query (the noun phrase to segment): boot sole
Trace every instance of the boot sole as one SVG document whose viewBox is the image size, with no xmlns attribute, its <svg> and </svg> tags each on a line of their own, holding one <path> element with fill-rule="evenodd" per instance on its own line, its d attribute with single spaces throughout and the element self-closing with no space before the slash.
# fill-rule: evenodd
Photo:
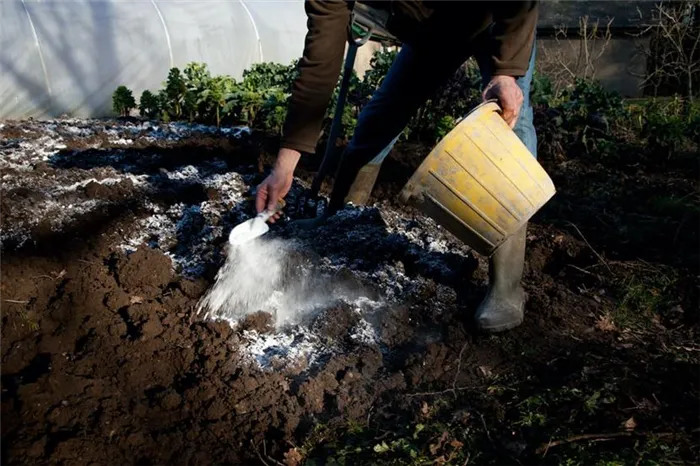
<svg viewBox="0 0 700 466">
<path fill-rule="evenodd" d="M 489 327 L 482 326 L 478 326 L 479 330 L 480 330 L 486 333 L 498 333 L 513 329 L 521 325 L 524 321 L 524 316 L 517 320 L 518 321 L 513 321 L 506 324 L 503 324 L 499 326 Z"/>
<path fill-rule="evenodd" d="M 524 312 L 525 304 L 527 301 L 527 294 L 528 293 L 524 292 L 523 302 L 520 307 L 520 315 L 518 319 L 498 326 L 488 326 L 480 325 L 477 321 L 477 329 L 485 333 L 498 333 L 513 329 L 521 325 L 524 321 Z"/>
</svg>

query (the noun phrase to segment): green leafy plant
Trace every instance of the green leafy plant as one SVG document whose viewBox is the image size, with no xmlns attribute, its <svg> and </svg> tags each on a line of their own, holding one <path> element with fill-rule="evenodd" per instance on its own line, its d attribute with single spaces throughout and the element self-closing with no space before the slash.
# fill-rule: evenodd
<svg viewBox="0 0 700 466">
<path fill-rule="evenodd" d="M 370 92 L 370 93 L 379 88 L 393 63 L 398 55 L 398 52 L 392 51 L 377 50 L 373 55 L 370 61 L 370 69 L 367 70 L 363 78 L 363 82 Z"/>
<path fill-rule="evenodd" d="M 663 103 L 655 99 L 648 102 L 643 108 L 644 116 L 641 127 L 641 136 L 646 142 L 652 152 L 663 154 L 667 160 L 672 158 L 681 148 L 690 144 L 700 142 L 698 124 L 700 124 L 700 109 L 696 106 L 688 107 L 684 99 L 677 97 Z"/>
<path fill-rule="evenodd" d="M 124 85 L 120 85 L 114 92 L 112 98 L 113 110 L 122 117 L 128 117 L 131 111 L 136 107 L 136 103 L 132 91 Z"/>
<path fill-rule="evenodd" d="M 627 105 L 619 94 L 606 91 L 600 83 L 591 79 L 577 79 L 572 86 L 555 94 L 549 77 L 536 72 L 531 86 L 531 101 L 538 109 L 536 121 L 540 145 L 560 153 L 581 151 L 601 157 L 618 157 L 622 148 L 629 146 L 625 138 L 634 137 L 643 142 L 648 152 L 666 154 L 667 159 L 680 149 L 700 142 L 700 105 L 688 113 L 686 105 Z M 279 133 L 283 126 L 294 81 L 298 74 L 297 61 L 287 65 L 274 63 L 258 63 L 244 71 L 242 81 L 236 82 L 231 76 L 213 76 L 203 63 L 191 62 L 181 71 L 177 68 L 170 69 L 162 89 L 157 92 L 144 91 L 138 106 L 141 116 L 169 121 L 186 119 L 209 124 L 243 124 L 265 131 Z M 482 78 L 475 61 L 471 59 L 461 67 L 411 118 L 402 135 L 403 139 L 435 144 L 453 128 L 457 121 L 481 102 Z M 361 80 L 354 71 L 350 78 L 348 93 L 341 120 L 342 125 L 340 137 L 347 140 L 353 134 L 361 111 L 382 83 L 398 55 L 396 51 L 378 50 L 371 59 L 371 67 Z M 135 106 L 128 89 L 121 85 L 114 95 L 115 111 L 124 116 Z M 324 118 L 322 135 L 327 137 L 336 109 L 341 79 L 340 75 Z"/>
<path fill-rule="evenodd" d="M 274 89 L 268 92 L 263 103 L 260 111 L 261 115 L 260 119 L 263 127 L 267 130 L 277 133 L 281 132 L 287 113 L 287 104 L 290 94 L 278 89 Z"/>
<path fill-rule="evenodd" d="M 298 60 L 296 60 L 288 65 L 267 62 L 254 64 L 248 69 L 243 72 L 243 85 L 250 89 L 263 90 L 273 88 L 277 88 L 287 92 L 291 92 L 292 86 L 297 74 L 297 66 Z"/>
<path fill-rule="evenodd" d="M 464 116 L 481 103 L 482 78 L 474 60 L 470 60 L 457 70 L 455 74 L 419 110 L 409 123 L 409 131 L 405 133 L 409 138 L 425 141 L 433 144 L 437 142 L 451 129 L 456 120 Z"/>
<path fill-rule="evenodd" d="M 221 123 L 222 112 L 226 104 L 226 96 L 234 90 L 235 82 L 230 76 L 216 76 L 208 81 L 207 87 L 201 91 L 197 100 L 197 104 L 200 108 L 200 114 L 206 116 L 206 120 L 210 121 L 213 117 L 217 127 L 220 127 Z"/>
<path fill-rule="evenodd" d="M 556 96 L 554 92 L 551 79 L 547 76 L 542 74 L 535 70 L 533 77 L 530 93 L 530 100 L 533 105 L 546 105 L 550 106 L 554 105 Z"/>
<path fill-rule="evenodd" d="M 183 71 L 185 92 L 183 111 L 185 115 L 188 115 L 190 121 L 199 120 L 211 121 L 211 117 L 208 113 L 205 105 L 203 105 L 202 94 L 211 87 L 211 76 L 207 68 L 207 65 L 195 62 L 189 62 Z"/>
<path fill-rule="evenodd" d="M 617 138 L 614 131 L 622 122 L 630 120 L 622 98 L 618 93 L 606 91 L 599 82 L 591 79 L 576 79 L 573 86 L 562 91 L 561 95 L 554 98 L 554 108 L 561 118 L 559 130 L 566 135 L 562 145 L 580 149 L 584 152 L 589 154 L 594 153 L 605 156 L 618 154 Z"/>
<path fill-rule="evenodd" d="M 224 113 L 231 115 L 240 123 L 253 127 L 257 116 L 264 102 L 264 98 L 261 93 L 247 86 L 236 86 L 231 93 L 226 96 L 226 103 L 224 107 Z"/>
<path fill-rule="evenodd" d="M 150 90 L 144 90 L 141 95 L 139 102 L 139 112 L 141 116 L 151 119 L 157 118 L 160 112 L 160 100 L 157 95 L 153 94 Z"/>
<path fill-rule="evenodd" d="M 175 67 L 170 69 L 162 95 L 161 105 L 163 113 L 167 118 L 177 120 L 181 118 L 183 114 L 183 110 L 186 104 L 187 98 L 187 86 L 185 81 L 179 68 Z"/>
</svg>

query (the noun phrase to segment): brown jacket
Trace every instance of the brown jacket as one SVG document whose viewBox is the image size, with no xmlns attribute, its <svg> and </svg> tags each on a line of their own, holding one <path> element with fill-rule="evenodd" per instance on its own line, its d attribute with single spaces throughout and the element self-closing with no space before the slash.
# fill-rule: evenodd
<svg viewBox="0 0 700 466">
<path fill-rule="evenodd" d="M 538 1 L 486 1 L 460 0 L 436 1 L 381 0 L 360 2 L 370 6 L 390 10 L 386 26 L 398 39 L 415 47 L 430 47 L 434 44 L 440 48 L 467 46 L 492 25 L 489 41 L 491 60 L 495 75 L 523 76 L 527 69 L 537 21 Z M 306 0 L 305 4 L 308 31 L 299 65 L 300 74 L 294 84 L 282 136 L 282 147 L 310 153 L 314 152 L 323 120 L 334 89 L 338 81 L 343 62 L 348 28 L 354 3 L 342 0 Z"/>
</svg>

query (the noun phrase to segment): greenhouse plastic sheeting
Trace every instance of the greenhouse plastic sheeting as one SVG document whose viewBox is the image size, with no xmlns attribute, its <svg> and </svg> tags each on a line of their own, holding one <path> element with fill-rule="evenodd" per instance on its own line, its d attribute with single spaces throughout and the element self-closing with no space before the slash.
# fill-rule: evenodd
<svg viewBox="0 0 700 466">
<path fill-rule="evenodd" d="M 159 90 L 172 66 L 182 67 L 193 61 L 206 63 L 214 74 L 229 74 L 237 78 L 254 63 L 264 61 L 288 63 L 301 56 L 306 32 L 306 17 L 302 0 L 26 0 L 0 0 L 0 118 L 51 118 L 66 114 L 77 117 L 100 117 L 112 115 L 111 94 L 122 83 L 132 89 L 137 100 L 144 89 Z"/>
</svg>

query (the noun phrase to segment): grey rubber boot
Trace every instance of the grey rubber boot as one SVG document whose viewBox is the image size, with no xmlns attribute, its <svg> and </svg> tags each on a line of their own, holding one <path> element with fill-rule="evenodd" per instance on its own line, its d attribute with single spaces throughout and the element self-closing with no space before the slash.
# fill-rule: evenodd
<svg viewBox="0 0 700 466">
<path fill-rule="evenodd" d="M 475 321 L 479 330 L 490 333 L 496 333 L 511 329 L 520 325 L 524 319 L 525 293 L 520 283 L 524 269 L 525 251 L 527 224 L 500 246 L 489 260 L 489 285 L 487 294 L 475 313 Z"/>
</svg>

